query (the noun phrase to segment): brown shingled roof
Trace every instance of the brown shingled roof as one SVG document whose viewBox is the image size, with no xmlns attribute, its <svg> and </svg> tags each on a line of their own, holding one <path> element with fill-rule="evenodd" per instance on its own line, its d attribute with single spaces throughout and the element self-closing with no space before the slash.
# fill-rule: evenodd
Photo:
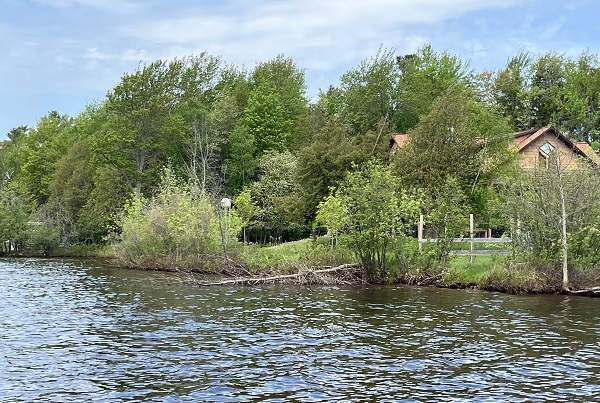
<svg viewBox="0 0 600 403">
<path fill-rule="evenodd" d="M 390 139 L 390 147 L 389 147 L 391 151 L 394 151 L 404 146 L 408 139 L 408 135 L 406 134 L 396 134 L 392 136 L 392 139 Z"/>
</svg>

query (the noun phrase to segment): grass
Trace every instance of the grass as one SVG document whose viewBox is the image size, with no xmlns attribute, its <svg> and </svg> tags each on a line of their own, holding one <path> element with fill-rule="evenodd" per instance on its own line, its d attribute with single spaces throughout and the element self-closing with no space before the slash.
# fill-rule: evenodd
<svg viewBox="0 0 600 403">
<path fill-rule="evenodd" d="M 493 290 L 511 293 L 538 292 L 555 292 L 557 288 L 551 284 L 557 283 L 548 274 L 530 264 L 513 261 L 509 257 L 494 255 L 489 256 L 475 256 L 472 264 L 468 256 L 456 256 L 451 259 L 447 272 L 442 281 L 443 285 L 450 287 L 475 287 L 487 290 Z"/>
<path fill-rule="evenodd" d="M 478 250 L 506 250 L 510 248 L 510 244 L 503 242 L 473 242 L 473 249 L 477 251 Z M 463 242 L 454 242 L 451 247 L 452 250 L 457 251 L 466 251 L 470 250 L 470 241 L 465 241 Z"/>
<path fill-rule="evenodd" d="M 502 259 L 493 255 L 491 256 L 474 256 L 472 264 L 469 256 L 453 256 L 450 260 L 447 274 L 443 277 L 443 284 L 450 286 L 478 286 L 482 284 L 492 269 L 501 263 Z"/>
<path fill-rule="evenodd" d="M 273 270 L 291 272 L 301 266 L 333 266 L 348 263 L 354 263 L 355 259 L 351 251 L 339 245 L 332 248 L 330 245 L 330 239 L 322 237 L 315 240 L 311 239 L 305 239 L 297 241 L 284 243 L 277 245 L 265 247 L 261 247 L 257 245 L 249 245 L 244 248 L 244 259 L 251 271 L 255 272 L 263 270 Z"/>
</svg>

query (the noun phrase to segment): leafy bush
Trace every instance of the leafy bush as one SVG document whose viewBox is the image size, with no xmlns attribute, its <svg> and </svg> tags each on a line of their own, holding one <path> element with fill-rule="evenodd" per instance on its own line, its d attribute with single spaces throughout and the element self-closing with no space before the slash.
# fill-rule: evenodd
<svg viewBox="0 0 600 403">
<path fill-rule="evenodd" d="M 415 238 L 402 237 L 404 238 L 397 238 L 394 244 L 393 249 L 395 253 L 395 261 L 391 264 L 390 277 L 390 282 L 401 282 L 409 284 L 415 284 L 425 282 L 439 277 L 444 271 L 444 267 L 440 263 L 438 258 L 439 254 L 438 246 L 435 244 L 424 244 L 419 251 L 419 241 Z"/>
<path fill-rule="evenodd" d="M 165 170 L 159 193 L 156 197 L 148 201 L 141 198 L 134 198 L 126 205 L 122 221 L 121 242 L 117 245 L 116 256 L 123 266 L 151 268 L 184 269 L 218 267 L 218 263 L 229 258 L 228 253 L 238 245 L 237 236 L 241 227 L 236 216 L 220 210 L 211 202 L 206 194 L 194 195 L 174 178 L 170 170 Z"/>
</svg>

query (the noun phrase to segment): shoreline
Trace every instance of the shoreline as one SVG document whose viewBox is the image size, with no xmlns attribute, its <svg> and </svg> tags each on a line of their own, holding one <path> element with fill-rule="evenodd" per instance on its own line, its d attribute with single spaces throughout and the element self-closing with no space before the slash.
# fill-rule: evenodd
<svg viewBox="0 0 600 403">
<path fill-rule="evenodd" d="M 362 269 L 359 263 L 345 263 L 334 266 L 319 266 L 295 265 L 290 268 L 283 268 L 276 266 L 251 270 L 239 264 L 234 267 L 228 267 L 218 270 L 169 268 L 156 265 L 149 267 L 126 265 L 120 265 L 116 258 L 105 253 L 98 254 L 97 251 L 86 251 L 86 253 L 54 254 L 46 256 L 38 254 L 12 253 L 1 254 L 0 258 L 7 259 L 73 259 L 88 260 L 99 259 L 120 269 L 146 271 L 158 271 L 167 273 L 180 273 L 218 277 L 217 281 L 199 280 L 190 281 L 188 276 L 185 281 L 194 286 L 239 286 L 269 284 L 285 284 L 303 286 L 328 286 L 339 285 L 358 286 L 370 284 L 362 278 Z M 419 287 L 433 287 L 462 290 L 477 290 L 517 295 L 522 294 L 546 294 L 600 297 L 600 286 L 589 286 L 565 291 L 559 286 L 549 282 L 537 283 L 536 288 L 517 285 L 509 278 L 497 278 L 493 285 L 472 281 L 453 281 L 447 278 L 451 269 L 447 269 L 433 276 L 417 276 L 405 274 L 398 277 L 393 281 L 379 283 L 383 285 L 398 284 Z M 492 267 L 487 268 L 491 271 Z"/>
</svg>

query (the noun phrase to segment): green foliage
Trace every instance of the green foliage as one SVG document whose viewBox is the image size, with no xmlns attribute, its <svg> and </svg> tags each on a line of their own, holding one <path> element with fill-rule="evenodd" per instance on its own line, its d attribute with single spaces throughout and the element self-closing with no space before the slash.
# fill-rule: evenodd
<svg viewBox="0 0 600 403">
<path fill-rule="evenodd" d="M 331 237 L 331 244 L 334 246 L 339 235 L 347 224 L 348 218 L 348 213 L 344 208 L 340 199 L 331 194 L 318 204 L 317 212 L 314 224 L 315 227 L 320 225 L 328 229 L 328 233 Z"/>
<path fill-rule="evenodd" d="M 18 152 L 21 163 L 17 180 L 25 186 L 37 203 L 42 204 L 48 200 L 49 192 L 49 185 L 57 162 L 65 153 L 73 142 L 73 120 L 65 115 L 61 115 L 57 112 L 51 112 L 46 116 L 42 117 L 35 128 L 27 132 L 24 137 L 19 140 Z"/>
<path fill-rule="evenodd" d="M 146 201 L 141 198 L 134 198 L 126 205 L 122 222 L 121 242 L 117 246 L 117 257 L 122 265 L 140 267 L 159 267 L 171 269 L 182 269 L 207 268 L 226 257 L 227 246 L 235 246 L 235 238 L 240 229 L 236 222 L 226 215 L 220 214 L 205 195 L 193 197 L 190 191 L 175 178 L 168 168 L 163 174 L 159 193 L 152 200 Z"/>
<path fill-rule="evenodd" d="M 268 151 L 282 152 L 288 150 L 288 144 L 293 128 L 293 122 L 287 118 L 283 104 L 273 85 L 267 82 L 263 82 L 251 91 L 244 117 L 244 122 L 250 135 L 256 141 L 256 150 L 255 154 L 259 156 Z"/>
<path fill-rule="evenodd" d="M 275 59 L 257 65 L 250 78 L 251 87 L 246 108 L 244 112 L 243 122 L 255 144 L 255 157 L 260 157 L 263 153 L 268 151 L 283 152 L 288 150 L 290 139 L 297 127 L 297 123 L 306 111 L 306 87 L 304 74 L 295 64 L 291 58 L 286 58 L 282 55 L 278 55 Z"/>
<path fill-rule="evenodd" d="M 198 56 L 175 59 L 169 62 L 159 60 L 143 67 L 132 74 L 125 74 L 118 85 L 107 94 L 106 108 L 108 119 L 103 129 L 94 136 L 94 151 L 119 170 L 139 196 L 143 186 L 147 190 L 153 183 L 153 179 L 159 176 L 158 171 L 170 157 L 176 161 L 179 151 L 176 146 L 182 143 L 186 129 L 182 119 L 174 115 L 180 105 L 193 98 L 201 103 L 210 101 L 214 93 L 213 87 L 218 76 L 220 60 L 202 53 Z"/>
<path fill-rule="evenodd" d="M 221 151 L 226 141 L 226 134 L 218 129 L 211 116 L 197 100 L 189 100 L 180 106 L 179 115 L 184 125 L 188 129 L 181 146 L 186 152 L 184 170 L 190 185 L 194 191 L 205 192 L 218 191 L 222 182 L 221 174 L 222 158 Z M 173 163 L 172 158 L 168 162 Z"/>
<path fill-rule="evenodd" d="M 391 265 L 390 276 L 390 281 L 411 284 L 430 284 L 438 279 L 443 272 L 445 268 L 438 260 L 438 249 L 430 244 L 426 244 L 422 245 L 422 249 L 419 248 L 419 243 L 416 238 L 408 237 L 399 237 L 394 240 L 392 247 L 394 260 Z"/>
<path fill-rule="evenodd" d="M 47 205 L 48 212 L 54 216 L 60 230 L 63 243 L 69 243 L 79 241 L 75 228 L 80 211 L 89 199 L 94 185 L 93 179 L 95 170 L 90 161 L 90 149 L 84 141 L 78 141 L 68 150 L 56 164 L 55 171 L 49 186 L 50 195 Z"/>
<path fill-rule="evenodd" d="M 306 111 L 307 106 L 305 73 L 294 62 L 292 58 L 286 57 L 281 53 L 274 58 L 266 62 L 259 63 L 251 73 L 250 82 L 252 86 L 252 92 L 261 88 L 269 87 L 269 93 L 275 96 L 282 108 L 281 115 L 282 121 L 287 122 L 289 131 L 292 135 L 296 129 L 297 123 Z"/>
<path fill-rule="evenodd" d="M 565 83 L 554 102 L 559 110 L 556 114 L 558 118 L 555 122 L 563 133 L 581 141 L 598 141 L 600 137 L 600 62 L 597 55 L 585 52 L 575 61 L 569 60 L 565 62 Z"/>
<path fill-rule="evenodd" d="M 418 125 L 408 133 L 408 143 L 395 154 L 396 169 L 405 187 L 423 188 L 429 194 L 434 194 L 447 183 L 449 177 L 459 185 L 462 195 L 468 199 L 470 212 L 481 216 L 485 214 L 489 185 L 514 158 L 508 147 L 508 142 L 510 130 L 504 118 L 488 105 L 477 102 L 471 92 L 457 88 L 450 88 L 435 101 L 430 112 L 422 117 Z"/>
<path fill-rule="evenodd" d="M 219 59 L 205 54 L 151 63 L 123 76 L 103 102 L 91 105 L 74 119 L 54 111 L 41 118 L 35 128 L 16 127 L 0 146 L 0 232 L 14 243 L 34 245 L 45 254 L 78 242 L 102 243 L 110 228 L 116 236 L 124 235 L 119 254 L 128 265 L 193 267 L 212 260 L 207 255 L 227 258 L 240 228 L 245 228 L 253 241 L 274 243 L 308 234 L 312 220 L 327 227 L 334 236 L 343 235 L 368 270 L 371 281 L 383 281 L 389 276 L 436 277 L 447 261 L 451 238 L 466 229 L 469 212 L 486 222 L 509 226 L 512 221 L 519 254 L 553 265 L 561 249 L 556 217 L 557 196 L 550 191 L 557 180 L 535 178 L 529 183 L 513 178 L 507 140 L 513 130 L 552 124 L 576 140 L 600 140 L 598 56 L 585 52 L 576 60 L 553 52 L 534 58 L 521 52 L 496 74 L 487 71 L 476 76 L 460 58 L 425 46 L 412 55 L 396 57 L 393 51 L 380 48 L 376 54 L 342 75 L 339 87 L 332 86 L 307 108 L 305 73 L 291 59 L 280 55 L 249 72 L 222 65 Z M 563 182 L 568 212 L 568 255 L 572 270 L 592 269 L 599 264 L 600 226 L 594 176 L 571 178 Z M 423 251 L 403 234 L 416 222 L 416 202 L 439 241 L 438 245 L 424 245 Z M 408 132 L 409 141 L 395 156 L 393 175 L 384 166 L 389 136 L 394 132 Z M 212 204 L 224 194 L 237 195 L 231 215 Z M 182 178 L 188 187 L 160 174 L 165 165 Z M 133 188 L 137 192 L 139 207 L 129 203 L 122 220 L 123 207 Z M 487 208 L 493 198 L 502 203 L 504 211 L 494 212 Z M 510 177 L 511 187 L 497 184 L 502 176 Z M 144 203 L 142 194 L 156 196 Z M 420 275 L 407 268 L 419 267 Z M 516 232 L 518 217 L 522 231 Z M 328 197 L 331 188 L 339 189 Z"/>
<path fill-rule="evenodd" d="M 103 166 L 96 169 L 93 179 L 94 185 L 85 204 L 78 212 L 76 226 L 76 232 L 80 241 L 88 243 L 100 243 L 104 242 L 109 233 L 116 231 L 119 226 L 119 216 L 122 211 L 125 202 L 130 195 L 131 189 L 116 169 L 109 166 Z"/>
<path fill-rule="evenodd" d="M 600 268 L 600 222 L 593 222 L 597 220 L 589 219 L 593 217 L 588 217 L 589 222 L 584 226 L 574 229 L 572 233 L 569 233 L 568 241 L 569 243 L 569 252 L 573 258 L 572 262 L 574 266 L 583 269 L 592 268 L 596 270 Z"/>
<path fill-rule="evenodd" d="M 27 126 L 21 126 L 12 129 L 7 135 L 8 139 L 0 142 L 0 185 L 4 187 L 10 184 L 19 174 L 22 167 L 22 154 L 20 149 L 24 139 L 26 139 L 30 130 Z"/>
<path fill-rule="evenodd" d="M 343 74 L 340 79 L 340 95 L 342 106 L 342 118 L 349 124 L 354 134 L 363 134 L 370 130 L 383 119 L 392 119 L 395 112 L 394 108 L 397 97 L 398 82 L 400 78 L 400 73 L 394 58 L 393 51 L 380 48 L 375 57 L 361 62 L 360 66 Z"/>
<path fill-rule="evenodd" d="M 496 74 L 494 78 L 492 102 L 496 103 L 510 122 L 514 130 L 524 130 L 534 127 L 540 127 L 552 124 L 565 134 L 581 141 L 595 141 L 600 133 L 598 114 L 600 104 L 598 96 L 600 71 L 598 56 L 584 51 L 576 61 L 556 52 L 549 52 L 534 58 L 523 51 L 508 61 L 507 66 Z"/>
<path fill-rule="evenodd" d="M 240 124 L 234 128 L 228 139 L 227 150 L 228 154 L 225 160 L 225 170 L 227 177 L 227 189 L 233 195 L 248 185 L 255 176 L 256 166 L 257 162 L 255 157 L 256 153 L 256 148 L 254 138 L 250 133 L 245 125 Z"/>
<path fill-rule="evenodd" d="M 336 196 L 342 209 L 346 214 L 346 226 L 347 240 L 354 250 L 364 269 L 367 281 L 373 282 L 386 280 L 388 274 L 389 264 L 389 249 L 395 238 L 403 236 L 404 226 L 414 222 L 420 207 L 420 200 L 404 192 L 397 192 L 397 180 L 388 168 L 372 160 L 363 165 L 359 171 L 349 173 L 341 186 L 336 192 Z"/>
<path fill-rule="evenodd" d="M 426 223 L 431 229 L 436 239 L 436 261 L 442 265 L 445 265 L 453 243 L 453 239 L 464 235 L 469 228 L 469 206 L 465 195 L 458 180 L 453 177 L 447 177 L 442 186 L 436 190 L 429 202 L 429 212 L 426 216 Z"/>
<path fill-rule="evenodd" d="M 3 252 L 9 252 L 10 248 L 6 241 L 12 243 L 12 248 L 18 250 L 22 248 L 29 235 L 29 223 L 31 215 L 34 208 L 34 204 L 30 198 L 21 191 L 8 187 L 0 188 L 0 238 L 4 242 L 2 246 Z"/>
<path fill-rule="evenodd" d="M 528 96 L 528 90 L 530 83 L 530 67 L 533 59 L 527 54 L 522 52 L 509 60 L 506 67 L 498 72 L 494 80 L 494 98 L 509 121 L 514 130 L 523 130 L 531 127 L 532 115 L 532 111 L 529 105 Z"/>
<path fill-rule="evenodd" d="M 548 265 L 554 267 L 557 272 L 562 260 L 563 280 L 563 288 L 569 288 L 569 269 L 576 267 L 597 267 L 598 263 L 597 253 L 600 240 L 597 235 L 600 224 L 600 175 L 595 167 L 584 169 L 567 171 L 561 168 L 561 155 L 558 153 L 550 157 L 551 165 L 557 164 L 549 169 L 522 173 L 507 179 L 503 187 L 506 196 L 501 208 L 511 228 L 512 240 L 519 259 L 530 260 L 539 265 Z"/>
<path fill-rule="evenodd" d="M 417 53 L 398 57 L 397 61 L 401 74 L 401 78 L 398 84 L 397 105 L 397 112 L 394 117 L 394 125 L 397 131 L 404 133 L 413 128 L 418 124 L 422 116 L 427 115 L 431 110 L 437 108 L 433 104 L 435 99 L 452 87 L 464 87 L 470 74 L 468 63 L 464 62 L 458 57 L 445 52 L 437 54 L 429 44 L 419 49 Z"/>
<path fill-rule="evenodd" d="M 297 176 L 297 159 L 289 152 L 278 153 L 270 152 L 262 156 L 258 164 L 259 178 L 250 185 L 251 198 L 259 209 L 253 226 L 255 230 L 259 232 L 264 244 L 272 237 L 276 239 L 282 236 L 285 231 L 293 230 L 298 224 L 293 213 L 299 187 Z"/>
<path fill-rule="evenodd" d="M 259 211 L 259 209 L 254 203 L 251 197 L 250 190 L 246 187 L 235 199 L 233 203 L 234 207 L 233 214 L 238 217 L 241 226 L 243 230 L 243 240 L 245 244 L 247 243 L 246 228 L 252 221 L 256 215 Z"/>
<path fill-rule="evenodd" d="M 330 188 L 336 187 L 341 183 L 352 164 L 359 165 L 370 158 L 372 150 L 364 151 L 363 147 L 359 147 L 357 140 L 350 135 L 346 127 L 332 120 L 324 124 L 312 138 L 312 141 L 298 151 L 298 176 L 302 189 L 302 200 L 305 217 L 312 219 L 316 211 L 318 203 L 329 193 Z"/>
</svg>

